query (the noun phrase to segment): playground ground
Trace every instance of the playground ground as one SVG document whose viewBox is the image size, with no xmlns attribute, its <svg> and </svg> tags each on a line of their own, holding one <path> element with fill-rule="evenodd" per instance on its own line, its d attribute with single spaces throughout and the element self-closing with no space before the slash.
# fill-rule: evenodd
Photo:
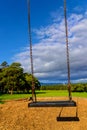
<svg viewBox="0 0 87 130">
<path fill-rule="evenodd" d="M 0 130 L 87 130 L 87 98 L 74 98 L 75 101 L 78 102 L 78 118 L 74 117 L 76 116 L 76 107 L 68 107 L 64 108 L 58 107 L 51 108 L 53 107 L 47 108 L 48 107 L 40 108 L 28 108 L 28 103 L 30 102 L 26 99 L 27 100 L 11 101 L 5 102 L 4 104 L 0 104 Z M 61 98 L 57 97 L 53 98 L 53 97 L 51 98 L 40 98 L 37 100 L 62 100 L 66 98 Z M 61 112 L 60 119 L 59 117 L 60 111 Z"/>
</svg>

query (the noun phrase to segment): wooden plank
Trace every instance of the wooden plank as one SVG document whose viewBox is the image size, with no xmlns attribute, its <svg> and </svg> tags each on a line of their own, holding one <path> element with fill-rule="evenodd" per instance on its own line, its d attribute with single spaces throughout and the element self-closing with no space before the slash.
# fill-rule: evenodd
<svg viewBox="0 0 87 130">
<path fill-rule="evenodd" d="M 28 107 L 75 107 L 76 106 L 76 102 L 72 100 L 71 101 L 69 100 L 65 100 L 63 101 L 44 101 L 32 102 L 28 104 Z"/>
</svg>

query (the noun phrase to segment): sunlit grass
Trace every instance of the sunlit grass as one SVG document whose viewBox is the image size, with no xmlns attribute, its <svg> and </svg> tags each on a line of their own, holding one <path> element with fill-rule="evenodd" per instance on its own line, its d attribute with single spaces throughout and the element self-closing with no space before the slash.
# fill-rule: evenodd
<svg viewBox="0 0 87 130">
<path fill-rule="evenodd" d="M 1 101 L 6 100 L 18 99 L 27 98 L 31 95 L 27 94 L 11 94 L 13 95 L 9 94 L 2 94 L 0 97 L 0 99 Z"/>
<path fill-rule="evenodd" d="M 36 91 L 37 98 L 38 97 L 65 97 L 63 96 L 68 97 L 68 91 L 64 90 L 39 90 L 41 91 Z M 19 99 L 28 98 L 32 96 L 31 93 L 29 94 L 12 94 L 14 95 L 8 94 L 4 94 L 0 95 L 0 103 L 3 103 L 4 100 L 8 100 Z M 75 97 L 83 97 L 87 98 L 87 92 L 72 92 L 72 96 Z"/>
</svg>

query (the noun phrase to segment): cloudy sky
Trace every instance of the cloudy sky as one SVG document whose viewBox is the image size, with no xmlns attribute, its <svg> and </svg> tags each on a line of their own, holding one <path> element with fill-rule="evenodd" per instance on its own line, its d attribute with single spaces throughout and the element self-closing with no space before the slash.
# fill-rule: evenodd
<svg viewBox="0 0 87 130">
<path fill-rule="evenodd" d="M 64 83 L 67 82 L 67 73 L 66 46 L 65 37 L 64 8 L 63 10 L 64 5 L 64 1 L 62 0 L 31 0 L 31 23 L 32 37 L 33 53 L 34 71 L 34 75 L 42 82 L 60 82 Z M 16 62 L 20 62 L 22 65 L 25 71 L 31 73 L 30 64 L 29 40 L 28 33 L 27 7 L 27 0 L 6 0 L 2 1 L 2 0 L 0 2 L 0 49 L 1 47 L 0 54 L 0 62 L 7 61 L 9 64 L 15 61 Z M 69 43 L 70 65 L 71 78 L 71 82 L 82 82 L 87 81 L 87 57 L 86 59 L 87 53 L 87 4 L 86 0 L 81 1 L 77 0 L 67 0 L 67 19 L 68 25 Z"/>
</svg>

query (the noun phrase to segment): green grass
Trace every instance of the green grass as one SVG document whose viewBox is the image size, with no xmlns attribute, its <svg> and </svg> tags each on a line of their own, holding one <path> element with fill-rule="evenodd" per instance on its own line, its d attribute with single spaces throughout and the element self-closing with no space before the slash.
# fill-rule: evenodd
<svg viewBox="0 0 87 130">
<path fill-rule="evenodd" d="M 38 98 L 39 97 L 61 97 L 68 96 L 68 91 L 66 90 L 41 90 L 40 93 L 38 90 L 36 93 Z M 72 92 L 72 96 L 75 97 L 82 97 L 87 98 L 87 92 Z"/>
<path fill-rule="evenodd" d="M 41 91 L 36 91 L 37 98 L 38 97 L 61 97 L 59 96 L 64 97 L 64 96 L 67 97 L 68 95 L 68 91 L 64 90 L 39 90 Z M 0 96 L 0 103 L 3 103 L 4 100 L 9 100 L 18 99 L 27 98 L 31 97 L 31 94 L 12 94 L 14 95 L 7 94 L 3 94 L 1 95 Z M 74 97 L 82 97 L 87 98 L 87 93 L 85 92 L 73 92 L 72 95 Z"/>
<path fill-rule="evenodd" d="M 25 98 L 27 98 L 31 95 L 27 94 L 12 94 L 14 95 L 6 94 L 2 94 L 0 97 L 0 101 L 7 100 L 20 99 Z"/>
<path fill-rule="evenodd" d="M 38 90 L 36 93 L 38 97 L 54 97 L 63 96 L 67 96 L 68 94 L 66 90 L 42 90 L 39 92 Z"/>
<path fill-rule="evenodd" d="M 74 97 L 80 97 L 87 98 L 87 92 L 73 92 L 72 95 Z"/>
</svg>

